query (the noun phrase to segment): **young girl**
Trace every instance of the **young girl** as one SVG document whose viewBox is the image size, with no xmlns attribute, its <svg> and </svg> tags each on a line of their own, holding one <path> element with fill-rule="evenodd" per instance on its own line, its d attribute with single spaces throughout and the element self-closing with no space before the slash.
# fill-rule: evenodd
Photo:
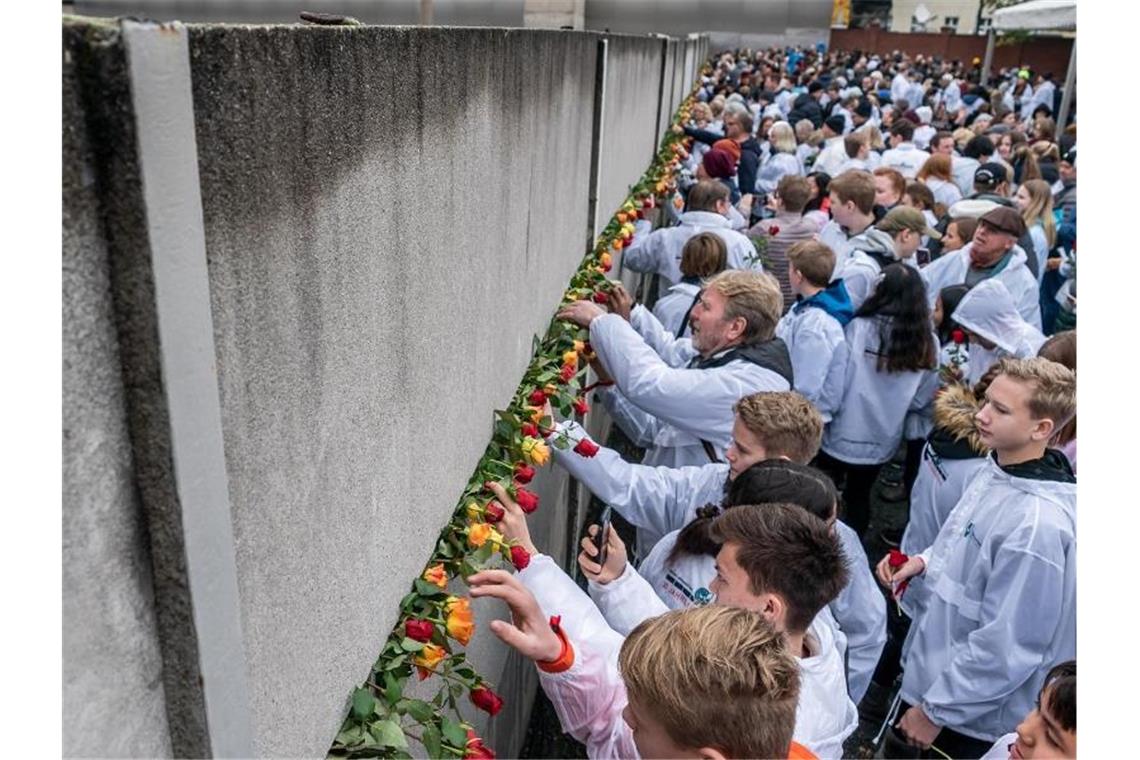
<svg viewBox="0 0 1140 760">
<path fill-rule="evenodd" d="M 977 219 L 966 217 L 961 217 L 950 221 L 943 236 L 941 252 L 942 256 L 963 247 L 972 240 L 975 231 L 978 223 Z"/>
<path fill-rule="evenodd" d="M 969 289 L 965 284 L 959 284 L 943 288 L 937 297 L 932 314 L 932 318 L 939 340 L 940 349 L 939 366 L 940 383 L 943 387 L 956 384 L 964 384 L 969 374 L 968 351 L 967 341 L 965 332 L 951 317 L 960 302 Z"/>
<path fill-rule="evenodd" d="M 804 217 L 821 229 L 830 220 L 829 207 L 829 188 L 831 177 L 826 172 L 817 171 L 806 175 L 811 187 L 811 196 L 804 213 Z"/>
<path fill-rule="evenodd" d="M 817 465 L 842 485 L 846 511 L 843 520 L 861 536 L 869 524 L 870 491 L 883 465 L 890 460 L 901 443 L 907 412 L 927 413 L 938 385 L 937 365 L 938 345 L 932 328 L 923 279 L 917 270 L 903 264 L 891 264 L 884 268 L 875 290 L 844 329 L 849 353 L 841 405 L 825 429 Z"/>
<path fill-rule="evenodd" d="M 976 383 L 989 368 L 1005 357 L 1026 358 L 1035 356 L 1046 339 L 1042 333 L 1019 314 L 1009 291 L 1000 280 L 992 277 L 975 285 L 962 299 L 951 315 L 954 321 L 966 330 L 969 341 L 969 369 L 967 377 L 970 384 Z"/>
<path fill-rule="evenodd" d="M 1029 232 L 1038 264 L 1037 270 L 1039 286 L 1045 273 L 1048 253 L 1053 247 L 1056 241 L 1056 229 L 1053 214 L 1053 204 L 1051 187 L 1044 179 L 1030 179 L 1023 183 L 1018 189 L 1014 199 Z"/>
<path fill-rule="evenodd" d="M 954 181 L 952 170 L 952 162 L 950 157 L 942 154 L 935 154 L 928 159 L 916 175 L 917 180 L 926 184 L 932 193 L 936 202 L 948 208 L 963 198 L 960 190 Z"/>
</svg>

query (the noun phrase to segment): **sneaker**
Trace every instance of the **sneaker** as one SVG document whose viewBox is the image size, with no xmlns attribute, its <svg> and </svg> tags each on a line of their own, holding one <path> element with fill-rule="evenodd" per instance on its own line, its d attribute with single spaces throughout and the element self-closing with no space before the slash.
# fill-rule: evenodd
<svg viewBox="0 0 1140 760">
<path fill-rule="evenodd" d="M 898 548 L 905 528 L 884 528 L 879 535 L 880 539 L 890 548 Z"/>
</svg>

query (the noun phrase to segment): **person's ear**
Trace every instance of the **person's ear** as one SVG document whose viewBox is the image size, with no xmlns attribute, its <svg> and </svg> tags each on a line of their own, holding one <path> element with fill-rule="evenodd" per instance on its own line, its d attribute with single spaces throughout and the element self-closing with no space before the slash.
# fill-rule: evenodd
<svg viewBox="0 0 1140 760">
<path fill-rule="evenodd" d="M 701 760 L 727 760 L 727 756 L 718 749 L 710 747 L 703 747 L 698 750 L 698 754 Z"/>
<path fill-rule="evenodd" d="M 761 596 L 762 602 L 759 611 L 767 620 L 775 625 L 782 625 L 786 615 L 786 606 L 783 600 L 777 594 L 767 593 Z"/>
<path fill-rule="evenodd" d="M 1032 440 L 1037 441 L 1043 440 L 1048 441 L 1051 439 L 1056 431 L 1055 421 L 1046 417 L 1035 421 L 1034 427 L 1031 433 Z"/>
<path fill-rule="evenodd" d="M 743 336 L 747 328 L 747 320 L 743 317 L 735 317 L 729 325 L 729 339 L 735 339 Z"/>
</svg>

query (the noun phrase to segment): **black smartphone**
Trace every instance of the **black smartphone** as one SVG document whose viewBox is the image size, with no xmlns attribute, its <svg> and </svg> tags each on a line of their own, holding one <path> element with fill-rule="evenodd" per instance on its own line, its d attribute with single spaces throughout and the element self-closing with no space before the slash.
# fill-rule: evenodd
<svg viewBox="0 0 1140 760">
<path fill-rule="evenodd" d="M 594 547 L 597 551 L 594 561 L 600 565 L 604 565 L 607 558 L 608 542 L 608 534 L 611 527 L 612 509 L 608 504 L 603 511 L 599 523 L 599 529 L 593 538 Z"/>
<path fill-rule="evenodd" d="M 929 249 L 925 248 L 918 248 L 916 252 L 916 262 L 920 267 L 924 267 L 931 262 L 931 254 Z"/>
</svg>

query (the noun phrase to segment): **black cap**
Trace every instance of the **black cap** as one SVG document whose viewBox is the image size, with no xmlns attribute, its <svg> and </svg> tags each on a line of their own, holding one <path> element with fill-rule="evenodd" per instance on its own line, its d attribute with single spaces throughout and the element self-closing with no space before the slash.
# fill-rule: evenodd
<svg viewBox="0 0 1140 760">
<path fill-rule="evenodd" d="M 994 162 L 988 162 L 979 166 L 974 175 L 974 184 L 977 186 L 983 186 L 989 189 L 993 189 L 1003 182 L 1008 181 L 1008 175 L 1005 167 L 1001 164 Z"/>
<path fill-rule="evenodd" d="M 1075 166 L 1077 158 L 1077 148 L 1075 144 L 1061 156 L 1062 160 L 1074 166 Z"/>
<path fill-rule="evenodd" d="M 824 90 L 824 85 L 818 80 L 814 80 L 809 84 L 808 89 L 808 93 L 811 94 Z"/>
<path fill-rule="evenodd" d="M 824 121 L 824 125 L 828 127 L 832 131 L 838 135 L 843 133 L 846 123 L 844 118 L 838 114 L 833 114 Z"/>
</svg>

